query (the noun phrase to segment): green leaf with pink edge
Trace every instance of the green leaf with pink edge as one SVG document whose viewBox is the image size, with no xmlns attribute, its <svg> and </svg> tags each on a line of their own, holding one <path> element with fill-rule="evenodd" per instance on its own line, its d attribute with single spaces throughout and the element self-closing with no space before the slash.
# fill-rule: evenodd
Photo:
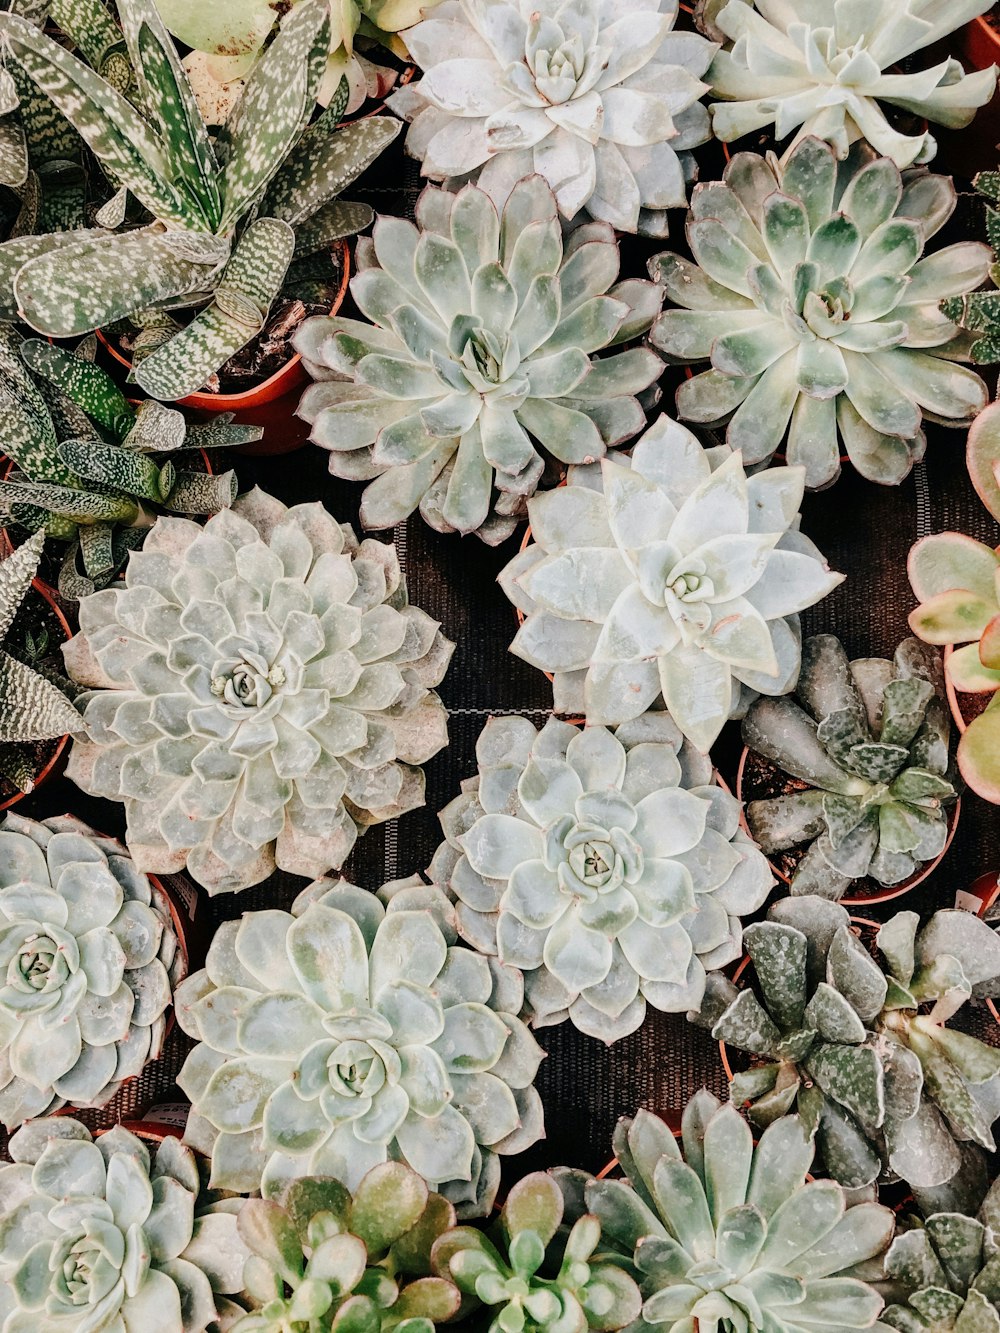
<svg viewBox="0 0 1000 1333">
<path fill-rule="evenodd" d="M 921 602 L 955 588 L 967 589 L 986 599 L 996 596 L 995 581 L 1000 562 L 995 551 L 981 542 L 957 532 L 943 532 L 921 539 L 911 548 L 907 564 L 909 577 L 914 593 Z"/>
<path fill-rule="evenodd" d="M 936 645 L 970 642 L 979 638 L 998 611 L 995 599 L 989 601 L 964 589 L 958 588 L 935 595 L 921 604 L 909 617 L 910 629 L 925 642 Z"/>
<path fill-rule="evenodd" d="M 976 491 L 983 503 L 994 517 L 1000 521 L 1000 403 L 995 403 L 980 414 L 972 426 L 968 437 L 966 459 L 970 478 Z"/>
<path fill-rule="evenodd" d="M 946 666 L 946 672 L 951 685 L 958 691 L 965 693 L 979 693 L 1000 689 L 1000 670 L 994 670 L 984 666 L 980 658 L 980 648 L 978 643 L 971 643 L 955 650 L 948 660 Z"/>
</svg>

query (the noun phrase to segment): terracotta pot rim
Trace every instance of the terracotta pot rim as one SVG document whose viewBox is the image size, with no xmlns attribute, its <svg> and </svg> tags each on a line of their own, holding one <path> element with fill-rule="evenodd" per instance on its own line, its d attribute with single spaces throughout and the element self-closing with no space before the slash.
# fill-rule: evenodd
<svg viewBox="0 0 1000 1333">
<path fill-rule="evenodd" d="M 947 669 L 947 662 L 957 649 L 955 643 L 944 646 L 945 678 L 946 693 L 953 721 L 960 734 L 964 734 L 968 729 L 970 723 L 966 721 L 961 709 L 960 695 L 964 695 L 971 699 L 982 698 L 989 700 L 995 696 L 996 692 L 992 691 L 980 691 L 976 692 L 958 691 L 952 682 Z"/>
<path fill-rule="evenodd" d="M 158 1121 L 146 1121 L 129 1118 L 121 1120 L 114 1125 L 103 1127 L 93 1131 L 93 1138 L 99 1138 L 117 1128 L 123 1129 L 141 1139 L 158 1146 L 167 1138 L 183 1138 L 183 1131 L 179 1127 Z"/>
<path fill-rule="evenodd" d="M 300 353 L 295 352 L 291 358 L 254 388 L 235 393 L 210 394 L 199 391 L 177 400 L 176 406 L 185 406 L 216 413 L 246 410 L 280 398 L 306 382 L 307 378 Z M 346 239 L 334 241 L 330 249 L 339 251 L 342 261 L 341 279 L 331 304 L 330 315 L 337 313 L 345 298 L 351 277 L 351 258 Z M 118 364 L 131 371 L 133 362 L 118 350 L 102 329 L 96 329 L 96 336 L 106 350 Z"/>
<path fill-rule="evenodd" d="M 979 43 L 985 43 L 990 47 L 993 58 L 993 63 L 1000 63 L 1000 33 L 989 24 L 985 15 L 981 15 L 972 19 L 967 31 L 971 29 L 968 39 L 964 42 L 964 50 L 971 63 L 975 64 L 975 50 Z"/>
<path fill-rule="evenodd" d="M 853 908 L 880 904 L 900 898 L 920 885 L 937 867 L 948 853 L 957 829 L 963 799 L 958 795 L 948 814 L 948 833 L 944 847 L 937 857 L 921 866 L 913 875 L 899 885 L 884 888 L 878 892 L 859 894 L 847 893 L 837 901 L 844 907 Z M 736 779 L 736 796 L 740 803 L 740 824 L 744 831 L 753 838 L 747 819 L 743 791 L 744 770 L 751 750 L 745 745 L 741 752 Z M 790 878 L 768 857 L 768 864 L 780 882 L 786 886 L 790 884 Z"/>
</svg>

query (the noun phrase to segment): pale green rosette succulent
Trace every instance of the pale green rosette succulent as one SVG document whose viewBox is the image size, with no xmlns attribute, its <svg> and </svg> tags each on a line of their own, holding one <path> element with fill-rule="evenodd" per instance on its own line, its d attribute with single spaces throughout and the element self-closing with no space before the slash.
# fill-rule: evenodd
<svg viewBox="0 0 1000 1333">
<path fill-rule="evenodd" d="M 695 261 L 667 253 L 650 262 L 672 305 L 654 325 L 651 342 L 674 362 L 711 362 L 711 368 L 682 383 L 677 395 L 678 413 L 689 421 L 727 424 L 727 442 L 751 464 L 763 463 L 783 447 L 789 463 L 804 465 L 808 487 L 824 487 L 838 478 L 842 452 L 868 480 L 895 486 L 907 475 L 927 447 L 921 421 L 966 427 L 989 400 L 982 378 L 959 362 L 970 359 L 971 339 L 939 308 L 942 299 L 962 296 L 981 286 L 990 269 L 991 251 L 980 243 L 960 242 L 922 258 L 925 246 L 952 214 L 957 197 L 951 180 L 922 171 L 906 172 L 861 144 L 842 165 L 829 145 L 811 136 L 801 141 L 785 163 L 744 152 L 732 158 L 721 181 L 700 187 L 693 194 L 686 235 Z M 739 0 L 729 8 L 751 11 Z"/>
<path fill-rule="evenodd" d="M 524 971 L 526 1003 L 535 1028 L 569 1020 L 583 1032 L 609 1043 L 638 1029 L 648 1007 L 674 1012 L 700 1006 L 708 970 L 732 963 L 742 952 L 741 917 L 761 908 L 775 882 L 764 857 L 740 827 L 738 801 L 712 782 L 711 761 L 687 745 L 668 713 L 650 713 L 613 731 L 600 727 L 579 728 L 552 718 L 539 733 L 525 718 L 493 718 L 476 743 L 480 772 L 440 815 L 446 838 L 427 873 L 455 897 L 459 929 L 472 946 Z"/>
<path fill-rule="evenodd" d="M 476 534 L 492 545 L 512 534 L 547 467 L 592 461 L 638 434 L 646 420 L 637 397 L 657 380 L 663 365 L 648 348 L 636 347 L 600 358 L 594 355 L 635 338 L 648 329 L 661 304 L 656 286 L 636 279 L 618 282 L 620 252 L 609 224 L 591 223 L 563 236 L 553 192 L 538 175 L 519 181 L 502 207 L 483 190 L 469 186 L 456 195 L 429 187 L 416 202 L 416 222 L 383 215 L 357 249 L 359 272 L 350 285 L 353 299 L 370 324 L 339 316 L 308 319 L 294 340 L 317 384 L 306 391 L 298 411 L 313 427 L 311 439 L 330 452 L 330 469 L 337 477 L 369 482 L 359 510 L 365 528 L 390 528 L 415 510 L 436 530 Z"/>
<path fill-rule="evenodd" d="M 875 1328 L 884 1302 L 869 1283 L 881 1277 L 883 1256 L 894 1230 L 894 1213 L 867 1198 L 850 1198 L 834 1180 L 808 1178 L 814 1152 L 812 1139 L 797 1119 L 788 1116 L 767 1127 L 755 1145 L 751 1129 L 735 1109 L 702 1090 L 685 1107 L 680 1144 L 661 1120 L 646 1111 L 618 1122 L 613 1149 L 627 1179 L 590 1180 L 575 1172 L 557 1172 L 567 1196 L 599 1219 L 607 1249 L 618 1254 L 638 1280 L 645 1299 L 641 1319 L 631 1326 L 635 1333 L 837 1333 Z"/>
<path fill-rule="evenodd" d="M 997 79 L 996 66 L 967 74 L 958 58 L 950 57 L 928 69 L 902 73 L 900 65 L 918 51 L 940 41 L 992 7 L 988 0 L 806 0 L 708 0 L 709 28 L 727 41 L 706 75 L 714 96 L 724 100 L 711 108 L 713 132 L 726 143 L 772 125 L 779 141 L 798 130 L 797 139 L 811 134 L 829 141 L 842 159 L 853 142 L 863 138 L 902 169 L 932 160 L 938 146 L 928 130 L 909 135 L 889 123 L 881 103 L 950 129 L 964 128 L 993 96 Z"/>
<path fill-rule="evenodd" d="M 8 812 L 0 828 L 0 1062 L 0 1122 L 9 1129 L 65 1106 L 98 1107 L 108 1103 L 126 1079 L 135 1077 L 161 1052 L 173 990 L 185 976 L 187 962 L 173 927 L 168 899 L 135 865 L 118 842 L 99 836 L 74 818 L 53 818 L 40 823 Z"/>
<path fill-rule="evenodd" d="M 193 1103 L 186 1139 L 212 1157 L 212 1186 L 274 1197 L 292 1177 L 330 1175 L 353 1190 L 367 1171 L 385 1160 L 402 1160 L 454 1203 L 461 1216 L 487 1213 L 500 1183 L 498 1156 L 525 1150 L 543 1133 L 541 1101 L 532 1084 L 543 1053 L 517 1015 L 524 1004 L 522 975 L 458 946 L 454 912 L 441 889 L 408 883 L 386 885 L 377 896 L 345 883 L 321 879 L 302 892 L 290 912 L 258 910 L 219 927 L 204 970 L 190 977 L 177 994 L 178 1021 L 200 1043 L 187 1059 L 178 1081 Z"/>
<path fill-rule="evenodd" d="M 729 717 L 740 716 L 756 693 L 779 696 L 794 688 L 800 666 L 799 612 L 819 601 L 842 581 L 798 526 L 806 470 L 790 467 L 747 476 L 741 456 L 724 447 L 705 451 L 690 432 L 663 416 L 637 443 L 630 458 L 605 459 L 600 467 L 571 469 L 567 484 L 528 503 L 533 541 L 500 574 L 501 585 L 526 618 L 512 644 L 512 652 L 553 676 L 556 712 L 586 716 L 589 723 L 611 725 L 634 719 L 662 698 L 683 735 L 706 753 Z"/>
<path fill-rule="evenodd" d="M 218 1328 L 217 1319 L 235 1309 L 225 1295 L 242 1291 L 244 1265 L 250 1254 L 236 1229 L 241 1200 L 209 1201 L 202 1193 L 195 1155 L 169 1136 L 151 1153 L 139 1138 L 119 1126 L 93 1140 L 84 1125 L 65 1116 L 36 1121 L 19 1130 L 10 1140 L 11 1163 L 0 1165 L 0 1325 L 6 1333 L 201 1333 Z"/>
<path fill-rule="evenodd" d="M 69 675 L 90 690 L 80 699 L 89 733 L 72 751 L 67 774 L 87 792 L 126 803 L 129 850 L 142 869 L 169 872 L 185 868 L 211 893 L 241 890 L 266 878 L 276 867 L 311 877 L 343 864 L 360 832 L 424 803 L 423 764 L 447 743 L 447 715 L 434 689 L 447 669 L 453 647 L 430 616 L 410 604 L 395 549 L 371 540 L 360 543 L 318 503 L 289 508 L 257 489 L 201 526 L 187 519 L 159 519 L 127 568 L 124 582 L 81 601 L 80 632 L 64 649 Z"/>
</svg>

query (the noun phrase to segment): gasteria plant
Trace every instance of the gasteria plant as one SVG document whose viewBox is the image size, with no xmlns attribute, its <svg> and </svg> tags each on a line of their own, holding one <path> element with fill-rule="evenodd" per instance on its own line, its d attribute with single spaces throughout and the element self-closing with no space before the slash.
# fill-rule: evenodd
<svg viewBox="0 0 1000 1333">
<path fill-rule="evenodd" d="M 549 184 L 567 221 L 583 213 L 626 231 L 663 237 L 667 231 L 667 210 L 685 205 L 687 183 L 696 173 L 690 150 L 710 138 L 708 114 L 699 99 L 707 87 L 701 80 L 717 48 L 694 33 L 673 33 L 678 0 L 630 0 L 610 6 L 582 0 L 540 8 L 531 0 L 518 0 L 499 9 L 477 0 L 446 0 L 404 37 L 424 76 L 390 96 L 389 105 L 412 124 L 405 146 L 421 161 L 423 174 L 438 181 L 478 173 L 483 187 L 495 195 L 506 193 L 520 177 L 538 172 Z"/>
<path fill-rule="evenodd" d="M 0 524 L 40 531 L 69 544 L 59 575 L 59 591 L 74 600 L 110 583 L 142 541 L 158 511 L 208 515 L 230 506 L 236 494 L 236 475 L 231 471 L 218 475 L 176 469 L 170 456 L 182 449 L 231 447 L 260 439 L 262 428 L 232 424 L 230 414 L 201 425 L 187 424 L 181 412 L 149 399 L 132 407 L 109 375 L 88 359 L 41 340 L 22 341 L 12 326 L 0 326 L 0 402 L 4 415 L 4 448 L 15 465 L 9 478 L 0 481 Z"/>
<path fill-rule="evenodd" d="M 371 481 L 361 501 L 361 521 L 367 528 L 390 528 L 418 507 L 425 520 L 440 531 L 474 532 L 493 545 L 512 533 L 551 458 L 562 464 L 589 462 L 637 434 L 646 420 L 636 396 L 651 387 L 663 365 L 648 349 L 635 348 L 602 358 L 593 355 L 643 333 L 660 307 L 654 284 L 633 280 L 616 284 L 620 256 L 613 230 L 604 223 L 579 227 L 564 241 L 553 194 L 543 179 L 534 175 L 517 183 L 500 213 L 488 193 L 469 185 L 457 195 L 428 187 L 416 204 L 416 223 L 380 216 L 371 239 L 358 242 L 359 273 L 351 283 L 352 297 L 371 324 L 337 316 L 306 321 L 295 342 L 314 378 L 322 381 L 305 392 L 299 411 L 313 426 L 312 439 L 330 451 L 330 470 L 339 477 Z"/>
<path fill-rule="evenodd" d="M 0 1166 L 0 1324 L 7 1333 L 84 1333 L 202 1333 L 215 1328 L 220 1309 L 232 1307 L 224 1295 L 241 1291 L 244 1263 L 250 1256 L 237 1230 L 238 1202 L 211 1201 L 203 1195 L 195 1156 L 174 1137 L 166 1137 L 152 1155 L 140 1138 L 118 1126 L 94 1140 L 84 1125 L 66 1116 L 35 1121 L 19 1130 L 9 1141 L 11 1161 Z"/>
<path fill-rule="evenodd" d="M 578 1173 L 560 1173 L 565 1192 L 597 1216 L 606 1246 L 638 1279 L 644 1299 L 640 1329 L 650 1326 L 665 1333 L 733 1333 L 737 1330 L 774 1333 L 839 1333 L 876 1327 L 884 1301 L 868 1283 L 880 1275 L 882 1257 L 895 1229 L 892 1211 L 873 1202 L 851 1200 L 835 1181 L 807 1179 L 814 1152 L 813 1140 L 799 1119 L 786 1117 L 767 1127 L 755 1146 L 750 1128 L 735 1109 L 702 1090 L 685 1107 L 680 1146 L 664 1123 L 646 1110 L 617 1124 L 613 1148 L 627 1179 L 590 1180 Z"/>
<path fill-rule="evenodd" d="M 842 450 L 865 478 L 887 485 L 900 483 L 926 449 L 922 417 L 947 425 L 966 426 L 988 402 L 981 377 L 958 362 L 968 358 L 968 341 L 940 306 L 943 298 L 960 297 L 981 285 L 989 270 L 990 250 L 974 242 L 960 242 L 921 259 L 924 247 L 954 211 L 956 196 L 951 180 L 921 171 L 902 174 L 894 163 L 860 144 L 843 165 L 832 148 L 813 136 L 800 141 L 785 162 L 741 152 L 729 162 L 722 181 L 695 190 L 686 232 L 695 261 L 664 253 L 649 264 L 676 308 L 665 310 L 652 331 L 652 342 L 673 361 L 710 361 L 712 367 L 682 384 L 676 396 L 681 417 L 701 423 L 728 423 L 727 440 L 751 464 L 765 462 L 783 446 L 791 463 L 805 466 L 807 486 L 820 488 L 837 480 Z M 737 0 L 728 7 L 752 15 L 749 5 Z"/>
<path fill-rule="evenodd" d="M 36 758 L 31 749 L 34 742 L 58 739 L 83 730 L 84 723 L 72 700 L 74 686 L 38 664 L 38 658 L 46 656 L 48 644 L 44 642 L 44 628 L 39 635 L 30 630 L 30 640 L 13 630 L 15 620 L 27 597 L 41 557 L 44 535 L 39 533 L 0 563 L 0 775 L 21 791 L 30 792 L 38 775 Z M 27 655 L 32 664 L 23 660 Z"/>
<path fill-rule="evenodd" d="M 147 211 L 144 225 L 111 231 L 104 228 L 17 238 L 0 246 L 0 311 L 19 315 L 42 334 L 59 338 L 76 336 L 142 312 L 202 307 L 190 322 L 151 350 L 135 368 L 135 380 L 153 397 L 172 401 L 198 390 L 225 361 L 260 332 L 294 255 L 312 253 L 368 224 L 372 211 L 336 198 L 395 137 L 400 126 L 386 118 L 371 118 L 336 131 L 344 95 L 327 115 L 310 124 L 329 49 L 330 21 L 326 0 L 300 0 L 249 78 L 239 102 L 213 141 L 201 116 L 177 53 L 152 0 L 120 0 L 118 10 L 136 89 L 135 104 L 63 46 L 14 14 L 0 14 L 0 31 L 7 52 L 74 125 L 120 193 L 98 214 L 98 222 L 119 224 L 127 189 Z M 86 51 L 89 5 L 64 3 L 59 11 L 64 31 Z"/>
<path fill-rule="evenodd" d="M 1000 802 L 1000 654 L 1000 554 L 984 544 L 957 532 L 945 532 L 920 539 L 909 552 L 908 569 L 911 586 L 920 603 L 909 617 L 910 628 L 921 639 L 932 645 L 957 645 L 945 664 L 946 675 L 955 689 L 963 693 L 991 693 L 987 709 L 972 720 L 958 742 L 957 761 L 962 777 L 977 794 L 995 803 Z"/>
<path fill-rule="evenodd" d="M 1000 1051 L 946 1024 L 972 995 L 994 994 L 1000 986 L 1000 942 L 985 922 L 957 910 L 937 911 L 920 930 L 916 913 L 900 912 L 877 930 L 874 956 L 852 930 L 846 909 L 822 898 L 807 896 L 784 900 L 771 908 L 766 919 L 744 931 L 754 979 L 740 990 L 721 974 L 713 974 L 699 1022 L 712 1026 L 714 1036 L 760 1060 L 732 1080 L 731 1095 L 734 1104 L 751 1103 L 750 1119 L 760 1127 L 794 1109 L 810 1132 L 814 1132 L 829 1175 L 848 1188 L 868 1185 L 886 1171 L 903 1178 L 917 1191 L 933 1190 L 954 1180 L 963 1169 L 966 1144 L 993 1151 L 992 1122 L 1000 1111 Z"/>
<path fill-rule="evenodd" d="M 212 1157 L 212 1185 L 276 1197 L 290 1178 L 328 1174 L 354 1190 L 369 1169 L 388 1160 L 403 1161 L 454 1203 L 461 1217 L 488 1213 L 499 1184 L 499 1155 L 522 1151 L 542 1136 L 542 1107 L 532 1082 L 543 1053 L 518 1017 L 524 1001 L 521 975 L 458 946 L 454 912 L 441 889 L 406 882 L 385 886 L 377 896 L 341 881 L 317 880 L 298 897 L 291 912 L 253 911 L 219 928 L 203 971 L 191 976 L 178 992 L 177 1015 L 183 1029 L 198 1040 L 178 1079 L 193 1104 L 186 1139 Z"/>
<path fill-rule="evenodd" d="M 738 801 L 712 782 L 711 762 L 688 745 L 667 712 L 649 713 L 612 731 L 596 726 L 582 730 L 551 718 L 539 732 L 523 717 L 492 718 L 477 741 L 478 774 L 440 814 L 446 838 L 427 873 L 455 898 L 460 931 L 473 947 L 524 971 L 526 1005 L 535 1027 L 570 1020 L 583 1031 L 609 1043 L 639 1028 L 648 1004 L 660 1010 L 679 1011 L 700 1006 L 707 971 L 737 960 L 742 950 L 741 917 L 761 908 L 774 882 L 764 857 L 740 828 Z"/>
<path fill-rule="evenodd" d="M 903 73 L 899 63 L 944 38 L 990 8 L 989 0 L 873 0 L 868 5 L 842 0 L 709 0 L 709 9 L 716 11 L 708 28 L 727 42 L 715 57 L 707 76 L 713 95 L 723 100 L 711 107 L 713 132 L 726 143 L 772 125 L 779 141 L 798 131 L 794 143 L 811 134 L 828 141 L 842 159 L 855 141 L 866 140 L 901 169 L 932 160 L 938 146 L 928 129 L 910 135 L 890 124 L 880 103 L 954 130 L 971 124 L 977 110 L 991 100 L 998 80 L 996 66 L 966 74 L 960 61 L 953 56 L 925 70 Z"/>
<path fill-rule="evenodd" d="M 533 542 L 509 563 L 499 580 L 525 618 L 511 651 L 554 676 L 555 711 L 586 716 L 590 723 L 611 725 L 636 718 L 661 696 L 678 727 L 694 746 L 707 752 L 729 717 L 741 715 L 754 692 L 779 695 L 793 688 L 799 672 L 800 644 L 797 613 L 821 599 L 843 580 L 797 528 L 806 470 L 795 466 L 747 476 L 741 456 L 725 447 L 706 451 L 689 431 L 663 416 L 637 443 L 630 458 L 605 459 L 599 468 L 571 468 L 567 485 L 528 502 Z"/>
<path fill-rule="evenodd" d="M 65 1106 L 98 1107 L 110 1101 L 125 1080 L 136 1076 L 161 1053 L 172 992 L 186 974 L 187 960 L 179 945 L 166 898 L 132 863 L 122 846 L 73 819 L 49 819 L 41 823 L 8 812 L 0 828 L 0 961 L 6 981 L 0 989 L 0 1121 L 7 1129 Z"/>
<path fill-rule="evenodd" d="M 249 1199 L 241 1208 L 238 1221 L 240 1235 L 251 1254 L 244 1268 L 244 1295 L 254 1308 L 231 1326 L 230 1333 L 308 1333 L 312 1331 L 362 1329 L 370 1333 L 430 1333 L 434 1326 L 457 1314 L 461 1297 L 453 1282 L 430 1274 L 430 1254 L 435 1239 L 455 1223 L 454 1209 L 442 1196 L 430 1193 L 421 1177 L 400 1162 L 387 1162 L 372 1168 L 360 1181 L 353 1197 L 336 1179 L 309 1177 L 289 1181 L 275 1200 Z"/>
<path fill-rule="evenodd" d="M 489 1333 L 520 1333 L 521 1329 L 558 1333 L 612 1333 L 639 1319 L 643 1299 L 635 1282 L 614 1259 L 595 1253 L 601 1241 L 601 1225 L 593 1213 L 578 1217 L 571 1227 L 563 1226 L 564 1202 L 558 1183 L 548 1174 L 538 1171 L 513 1184 L 498 1218 L 489 1235 L 468 1226 L 445 1232 L 435 1243 L 431 1257 L 436 1271 L 453 1281 L 474 1305 L 482 1304 L 489 1319 Z"/>
<path fill-rule="evenodd" d="M 785 787 L 778 795 L 749 801 L 745 812 L 751 832 L 767 855 L 807 847 L 791 878 L 791 892 L 840 899 L 855 880 L 869 877 L 882 886 L 897 886 L 942 853 L 947 843 L 950 812 L 957 798 L 949 746 L 950 728 L 939 653 L 913 639 L 903 640 L 892 659 L 868 658 L 851 661 L 837 637 L 825 634 L 805 641 L 796 698 L 758 699 L 743 720 L 743 737 L 750 750 L 776 765 Z"/>
<path fill-rule="evenodd" d="M 63 650 L 70 676 L 90 690 L 80 701 L 89 731 L 71 753 L 68 773 L 86 792 L 125 802 L 130 850 L 143 870 L 188 870 L 211 893 L 240 890 L 267 877 L 275 867 L 311 876 L 343 864 L 360 831 L 423 804 L 424 781 L 420 766 L 447 743 L 447 715 L 434 689 L 445 673 L 453 647 L 426 613 L 408 604 L 405 583 L 394 548 L 368 539 L 359 545 L 349 526 L 337 524 L 318 502 L 292 508 L 256 490 L 201 526 L 182 518 L 161 518 L 127 566 L 124 583 L 82 600 L 79 633 Z"/>
</svg>

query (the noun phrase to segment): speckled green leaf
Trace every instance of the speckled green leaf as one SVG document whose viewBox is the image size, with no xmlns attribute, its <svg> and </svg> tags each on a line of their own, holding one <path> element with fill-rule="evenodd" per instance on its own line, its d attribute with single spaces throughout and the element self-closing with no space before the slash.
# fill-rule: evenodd
<svg viewBox="0 0 1000 1333">
<path fill-rule="evenodd" d="M 875 1128 L 881 1124 L 884 1114 L 884 1097 L 882 1064 L 877 1052 L 870 1047 L 824 1043 L 815 1046 L 806 1063 L 806 1069 L 827 1094 L 843 1106 L 865 1126 Z"/>
<path fill-rule="evenodd" d="M 151 229 L 83 241 L 46 253 L 22 266 L 15 279 L 15 296 L 21 316 L 36 330 L 48 336 L 67 338 L 81 335 L 125 317 L 138 309 L 212 287 L 212 276 L 225 256 L 225 243 L 206 233 L 166 233 Z"/>
<path fill-rule="evenodd" d="M 65 462 L 85 481 L 96 482 L 134 496 L 160 503 L 170 494 L 176 475 L 172 465 L 160 466 L 152 458 L 111 445 L 96 445 L 90 442 L 70 440 L 60 444 L 60 452 Z"/>
<path fill-rule="evenodd" d="M 926 1092 L 942 1112 L 958 1137 L 972 1140 L 992 1152 L 995 1147 L 988 1120 L 972 1095 L 960 1072 L 934 1042 L 926 1036 L 911 1030 L 909 1034 L 909 1046 L 920 1061 L 923 1072 Z"/>
<path fill-rule="evenodd" d="M 29 165 L 24 129 L 15 115 L 6 115 L 0 121 L 0 184 L 16 189 L 24 186 L 28 179 Z"/>
<path fill-rule="evenodd" d="M 740 1049 L 766 1055 L 772 1054 L 780 1043 L 781 1033 L 751 990 L 743 990 L 711 1031 L 714 1038 L 728 1042 Z"/>
<path fill-rule="evenodd" d="M 44 508 L 54 514 L 82 523 L 113 520 L 130 522 L 138 515 L 138 507 L 132 500 L 105 495 L 99 495 L 55 485 L 45 485 L 28 482 L 0 481 L 0 502 L 25 504 Z"/>
<path fill-rule="evenodd" d="M 79 160 L 81 156 L 81 141 L 73 127 L 27 74 L 19 62 L 13 60 L 8 63 L 8 71 L 19 98 L 18 117 L 24 129 L 32 166 L 36 168 L 53 161 Z"/>
<path fill-rule="evenodd" d="M 131 428 L 121 442 L 126 449 L 139 453 L 172 452 L 185 447 L 187 430 L 183 413 L 153 400 L 144 400 L 137 408 Z"/>
<path fill-rule="evenodd" d="M 884 975 L 863 945 L 847 926 L 838 930 L 831 943 L 827 962 L 828 980 L 848 1000 L 863 1022 L 870 1022 L 879 1014 L 885 999 L 887 984 Z"/>
<path fill-rule="evenodd" d="M 294 248 L 294 233 L 287 223 L 264 217 L 253 223 L 241 238 L 219 282 L 213 303 L 175 336 L 155 350 L 136 367 L 135 379 L 146 392 L 164 401 L 174 401 L 198 390 L 221 365 L 261 330 L 271 303 L 280 289 Z"/>
<path fill-rule="evenodd" d="M 13 288 L 15 278 L 26 262 L 61 247 L 77 245 L 83 240 L 89 238 L 97 239 L 107 234 L 101 229 L 87 229 L 71 233 L 67 232 L 33 236 L 21 236 L 0 244 L 0 319 L 9 320 L 17 318 L 18 310 Z"/>
<path fill-rule="evenodd" d="M 40 193 L 36 231 L 44 232 L 66 232 L 82 228 L 86 219 L 86 209 L 88 185 L 87 173 L 82 166 L 75 162 L 40 164 L 38 171 Z"/>
<path fill-rule="evenodd" d="M 78 529 L 78 538 L 80 553 L 85 571 L 92 579 L 99 580 L 108 575 L 115 569 L 114 538 L 114 524 L 100 522 L 83 526 Z"/>
<path fill-rule="evenodd" d="M 380 115 L 361 120 L 336 130 L 322 138 L 304 136 L 288 156 L 268 189 L 262 208 L 264 213 L 281 218 L 295 225 L 310 217 L 322 206 L 337 196 L 376 160 L 401 131 L 402 121 Z"/>
<path fill-rule="evenodd" d="M 336 241 L 356 234 L 366 229 L 373 220 L 374 212 L 370 205 L 339 200 L 333 200 L 321 208 L 311 217 L 296 227 L 295 258 L 310 255 L 327 248 Z"/>
<path fill-rule="evenodd" d="M 73 485 L 76 477 L 62 460 L 57 449 L 57 440 L 48 408 L 19 358 L 20 337 L 11 327 L 0 329 L 0 411 L 3 415 L 3 448 L 7 455 L 32 479 L 45 480 Z"/>
<path fill-rule="evenodd" d="M 805 935 L 796 929 L 773 922 L 752 924 L 745 932 L 744 939 L 753 962 L 768 1011 L 781 1030 L 786 1031 L 801 1025 L 807 998 L 806 974 L 807 942 Z"/>
<path fill-rule="evenodd" d="M 166 508 L 174 512 L 192 515 L 211 515 L 231 506 L 238 491 L 238 482 L 235 472 L 230 471 L 220 474 L 210 475 L 198 472 L 178 472 L 173 486 L 164 503 Z"/>
<path fill-rule="evenodd" d="M 53 20 L 63 32 L 70 36 L 83 57 L 92 68 L 132 100 L 137 92 L 133 73 L 130 68 L 125 45 L 121 32 L 103 0 L 51 0 L 50 11 Z"/>
<path fill-rule="evenodd" d="M 214 449 L 237 446 L 258 441 L 263 436 L 263 427 L 233 422 L 231 413 L 219 415 L 204 423 L 197 423 L 187 426 L 186 445 L 190 448 Z"/>
<path fill-rule="evenodd" d="M 36 574 L 43 547 L 42 538 L 31 538 L 0 563 L 0 642 L 5 641 L 16 614 Z"/>
<path fill-rule="evenodd" d="M 4 653 L 0 655 L 0 743 L 60 737 L 68 732 L 81 730 L 81 718 L 69 700 L 51 683 L 32 669 Z"/>
<path fill-rule="evenodd" d="M 41 339 L 26 339 L 21 347 L 21 356 L 33 374 L 44 378 L 73 401 L 93 420 L 120 439 L 134 420 L 135 413 L 111 377 L 94 363 Z"/>
</svg>

